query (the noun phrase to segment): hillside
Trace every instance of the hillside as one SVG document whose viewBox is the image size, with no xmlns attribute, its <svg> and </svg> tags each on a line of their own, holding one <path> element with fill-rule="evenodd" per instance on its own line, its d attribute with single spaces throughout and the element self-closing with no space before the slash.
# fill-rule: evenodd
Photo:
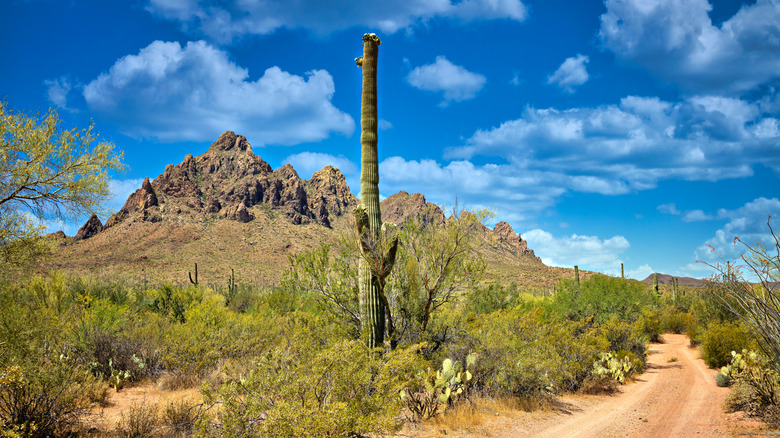
<svg viewBox="0 0 780 438">
<path fill-rule="evenodd" d="M 220 136 L 203 155 L 186 155 L 181 163 L 167 166 L 162 174 L 151 180 L 147 177 L 140 188 L 128 198 L 124 206 L 103 224 L 93 215 L 73 238 L 59 234 L 62 246 L 56 257 L 47 267 L 69 273 L 156 284 L 162 282 L 185 283 L 189 272 L 198 262 L 200 281 L 206 284 L 222 284 L 233 268 L 238 282 L 265 285 L 276 284 L 288 265 L 288 255 L 299 253 L 324 242 L 333 242 L 351 226 L 351 210 L 358 202 L 338 169 L 327 166 L 304 181 L 289 164 L 276 170 L 254 153 L 245 137 L 228 131 Z M 515 281 L 527 287 L 547 287 L 562 277 L 573 277 L 572 270 L 546 267 L 508 223 L 501 221 L 492 230 L 485 227 L 481 230 L 479 250 L 487 259 L 489 277 L 508 282 Z M 400 223 L 425 211 L 424 221 L 446 221 L 445 214 L 439 207 L 427 202 L 421 193 L 409 194 L 402 191 L 382 201 L 383 220 Z"/>
<path fill-rule="evenodd" d="M 677 279 L 679 286 L 694 287 L 702 287 L 706 286 L 706 281 L 702 279 L 697 279 L 689 277 L 676 277 L 666 274 L 657 273 L 657 276 L 659 285 L 671 285 L 673 279 Z M 643 280 L 644 284 L 645 283 L 653 284 L 653 273 Z"/>
</svg>

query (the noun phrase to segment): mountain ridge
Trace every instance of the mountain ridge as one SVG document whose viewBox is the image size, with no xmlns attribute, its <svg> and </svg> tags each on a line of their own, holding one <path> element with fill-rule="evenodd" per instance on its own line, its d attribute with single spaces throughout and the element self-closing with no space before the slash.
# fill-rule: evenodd
<svg viewBox="0 0 780 438">
<path fill-rule="evenodd" d="M 334 242 L 351 227 L 351 209 L 359 203 L 347 186 L 345 176 L 336 168 L 327 165 L 308 180 L 303 180 L 289 163 L 276 170 L 254 153 L 246 137 L 227 130 L 201 155 L 186 154 L 181 164 L 167 164 L 163 173 L 153 179 L 145 178 L 139 189 L 129 195 L 124 205 L 102 225 L 95 215 L 79 231 L 79 239 L 65 238 L 60 260 L 51 266 L 56 269 L 119 275 L 131 273 L 148 277 L 151 271 L 181 271 L 200 261 L 201 276 L 230 270 L 233 266 L 240 267 L 258 283 L 274 284 L 288 266 L 287 257 L 323 242 Z M 479 231 L 482 242 L 477 250 L 485 256 L 495 277 L 512 280 L 534 277 L 541 284 L 553 283 L 554 278 L 571 276 L 567 269 L 546 267 L 508 223 L 501 221 L 492 229 L 483 226 Z M 422 194 L 401 191 L 381 201 L 383 221 L 401 223 L 412 217 L 418 217 L 423 221 L 447 221 L 440 207 L 428 202 Z M 187 277 L 157 272 L 152 276 L 163 282 Z M 537 275 L 542 271 L 556 273 L 550 278 Z"/>
</svg>

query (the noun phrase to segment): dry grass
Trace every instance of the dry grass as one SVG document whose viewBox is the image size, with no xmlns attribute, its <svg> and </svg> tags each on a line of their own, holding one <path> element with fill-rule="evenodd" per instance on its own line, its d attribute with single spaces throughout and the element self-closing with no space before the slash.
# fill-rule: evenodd
<svg viewBox="0 0 780 438">
<path fill-rule="evenodd" d="M 459 404 L 436 416 L 418 423 L 407 423 L 395 437 L 411 437 L 428 438 L 445 436 L 452 437 L 479 437 L 502 436 L 502 432 L 508 429 L 511 424 L 522 422 L 531 426 L 542 421 L 545 415 L 560 408 L 553 398 L 539 398 L 519 399 L 514 397 L 496 398 L 479 397 Z"/>
</svg>

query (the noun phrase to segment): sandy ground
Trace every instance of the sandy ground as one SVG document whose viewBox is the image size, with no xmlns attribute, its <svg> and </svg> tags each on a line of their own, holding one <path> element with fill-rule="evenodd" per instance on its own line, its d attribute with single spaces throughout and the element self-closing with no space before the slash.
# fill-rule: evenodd
<svg viewBox="0 0 780 438">
<path fill-rule="evenodd" d="M 764 431 L 760 422 L 748 419 L 742 413 L 726 414 L 723 410 L 723 404 L 729 389 L 716 387 L 715 380 L 716 371 L 707 368 L 695 349 L 688 348 L 689 340 L 685 335 L 665 334 L 663 343 L 650 345 L 647 370 L 634 382 L 622 387 L 618 394 L 607 396 L 591 396 L 575 395 L 562 397 L 550 408 L 535 412 L 496 415 L 492 418 L 479 419 L 468 426 L 458 426 L 456 421 L 437 420 L 438 424 L 407 427 L 397 436 L 410 437 L 553 437 L 694 437 L 777 436 L 778 433 Z"/>
</svg>

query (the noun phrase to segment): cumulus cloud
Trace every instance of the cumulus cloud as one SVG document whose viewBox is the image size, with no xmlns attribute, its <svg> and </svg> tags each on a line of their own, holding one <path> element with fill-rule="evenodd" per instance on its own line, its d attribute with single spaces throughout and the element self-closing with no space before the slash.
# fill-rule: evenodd
<svg viewBox="0 0 780 438">
<path fill-rule="evenodd" d="M 83 94 L 90 109 L 97 116 L 119 124 L 125 134 L 138 138 L 154 138 L 164 141 L 211 141 L 227 128 L 246 135 L 253 145 L 279 144 L 286 145 L 322 140 L 334 132 L 350 136 L 356 126 L 353 119 L 333 106 L 331 100 L 335 90 L 333 79 L 326 70 L 313 70 L 303 77 L 285 72 L 278 67 L 269 67 L 258 80 L 250 80 L 248 71 L 232 62 L 227 53 L 203 41 L 189 42 L 183 47 L 177 42 L 155 41 L 135 55 L 123 56 L 107 71 L 86 85 Z"/>
<path fill-rule="evenodd" d="M 453 64 L 443 56 L 438 56 L 434 63 L 416 67 L 409 73 L 406 79 L 410 85 L 421 90 L 436 92 L 443 92 L 443 100 L 439 105 L 443 107 L 454 101 L 461 101 L 473 99 L 486 83 L 486 79 L 483 75 L 471 72 L 460 66 Z"/>
<path fill-rule="evenodd" d="M 711 263 L 722 262 L 722 259 L 729 260 L 737 260 L 744 249 L 743 245 L 734 241 L 735 236 L 751 246 L 757 242 L 765 245 L 770 248 L 774 246 L 774 241 L 767 225 L 768 216 L 773 216 L 772 223 L 774 230 L 778 229 L 776 217 L 780 216 L 780 200 L 776 198 L 768 198 L 760 197 L 734 210 L 720 209 L 713 215 L 719 220 L 724 220 L 728 221 L 724 226 L 716 231 L 714 236 L 707 240 L 695 253 L 696 259 Z"/>
<path fill-rule="evenodd" d="M 380 193 L 391 194 L 401 190 L 424 193 L 429 201 L 439 204 L 452 204 L 456 198 L 472 208 L 490 208 L 495 210 L 498 216 L 509 222 L 529 220 L 544 209 L 554 204 L 556 198 L 566 191 L 553 182 L 563 175 L 540 172 L 526 172 L 509 165 L 488 164 L 479 166 L 467 161 L 453 161 L 444 165 L 429 159 L 417 161 L 395 156 L 388 158 L 380 163 Z M 516 205 L 522 205 L 523 209 L 518 209 Z"/>
<path fill-rule="evenodd" d="M 205 0 L 150 0 L 147 10 L 167 19 L 181 23 L 183 30 L 202 34 L 215 41 L 224 43 L 246 35 L 262 35 L 271 33 L 281 28 L 303 28 L 321 35 L 356 26 L 363 28 L 377 29 L 385 33 L 393 33 L 403 29 L 409 30 L 434 18 L 443 18 L 465 23 L 474 21 L 500 19 L 524 21 L 528 11 L 520 0 L 410 0 L 372 3 L 368 8 L 364 2 L 353 0 L 339 0 L 335 2 L 326 2 L 315 0 L 306 0 L 291 2 L 280 0 L 258 1 L 231 0 L 216 2 Z"/>
<path fill-rule="evenodd" d="M 623 60 L 643 67 L 662 77 L 695 91 L 733 93 L 753 89 L 764 84 L 776 83 L 780 77 L 780 3 L 775 0 L 758 0 L 755 4 L 743 6 L 733 17 L 718 26 L 714 26 L 709 16 L 712 6 L 707 0 L 679 0 L 657 1 L 633 0 L 605 0 L 607 11 L 602 16 L 599 34 L 603 45 Z"/>
<path fill-rule="evenodd" d="M 546 231 L 539 229 L 534 229 L 523 233 L 523 237 L 547 266 L 571 267 L 576 264 L 582 269 L 613 273 L 620 272 L 621 255 L 631 247 L 626 237 L 619 235 L 604 239 L 594 236 L 586 236 L 574 234 L 570 236 L 563 236 L 557 237 Z"/>
<path fill-rule="evenodd" d="M 357 166 L 343 155 L 335 156 L 329 154 L 312 152 L 303 152 L 297 154 L 291 155 L 284 159 L 283 162 L 291 164 L 296 170 L 301 177 L 308 179 L 314 173 L 329 165 L 339 169 L 345 175 L 353 175 L 358 171 Z"/>
<path fill-rule="evenodd" d="M 495 128 L 476 131 L 462 146 L 448 149 L 444 157 L 450 159 L 470 159 L 476 155 L 504 157 L 516 170 L 550 172 L 565 175 L 556 185 L 571 190 L 609 194 L 621 194 L 655 187 L 659 180 L 673 179 L 714 181 L 752 175 L 752 166 L 761 163 L 780 172 L 779 133 L 775 128 L 778 120 L 760 111 L 759 105 L 735 98 L 696 96 L 677 103 L 666 102 L 654 97 L 627 96 L 617 105 L 602 105 L 592 108 L 582 107 L 563 110 L 526 108 L 520 118 L 508 121 Z"/>
<path fill-rule="evenodd" d="M 644 264 L 634 269 L 628 270 L 625 273 L 626 277 L 641 281 L 643 280 L 656 271 L 648 264 Z"/>
<path fill-rule="evenodd" d="M 68 106 L 67 99 L 72 87 L 69 78 L 66 76 L 61 76 L 52 80 L 44 80 L 44 84 L 47 88 L 47 96 L 49 101 L 57 107 L 61 109 L 70 111 L 71 110 Z"/>
<path fill-rule="evenodd" d="M 555 72 L 548 77 L 547 84 L 556 85 L 569 93 L 574 93 L 575 89 L 588 81 L 589 77 L 585 64 L 589 63 L 589 57 L 579 54 L 574 57 L 567 58 Z"/>
</svg>

